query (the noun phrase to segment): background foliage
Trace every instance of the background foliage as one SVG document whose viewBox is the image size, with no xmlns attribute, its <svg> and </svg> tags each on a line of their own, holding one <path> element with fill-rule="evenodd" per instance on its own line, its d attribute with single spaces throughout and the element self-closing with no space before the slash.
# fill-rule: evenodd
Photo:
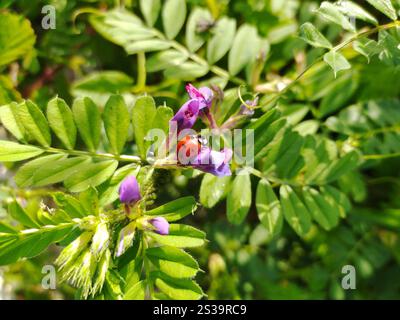
<svg viewBox="0 0 400 320">
<path fill-rule="evenodd" d="M 399 91 L 400 37 L 397 19 L 400 1 L 347 1 L 254 0 L 80 1 L 0 1 L 0 97 L 1 145 L 0 228 L 1 296 L 15 298 L 70 298 L 88 295 L 60 282 L 56 291 L 45 290 L 40 286 L 42 265 L 63 262 L 60 249 L 78 236 L 76 226 L 94 225 L 94 234 L 100 226 L 87 217 L 88 210 L 100 218 L 103 208 L 115 206 L 119 184 L 126 175 L 135 174 L 144 188 L 150 169 L 136 166 L 146 151 L 145 132 L 153 127 L 167 128 L 169 119 L 185 100 L 184 85 L 188 80 L 199 85 L 218 85 L 224 92 L 224 100 L 215 113 L 218 126 L 224 123 L 240 108 L 238 86 L 246 99 L 258 94 L 259 102 L 252 119 L 246 119 L 237 126 L 255 130 L 255 167 L 245 169 L 246 174 L 220 178 L 192 170 L 157 170 L 148 189 L 155 196 L 148 204 L 148 215 L 163 214 L 172 222 L 182 218 L 185 225 L 175 224 L 171 238 L 154 235 L 155 240 L 168 247 L 148 249 L 145 259 L 155 273 L 143 275 L 137 268 L 143 261 L 133 258 L 141 249 L 134 246 L 114 265 L 110 264 L 110 250 L 100 252 L 97 269 L 87 271 L 100 280 L 102 263 L 109 266 L 101 298 L 140 298 L 143 286 L 149 283 L 161 292 L 155 298 L 200 298 L 205 293 L 209 299 L 378 299 L 400 298 L 400 286 L 396 280 L 400 276 L 399 203 L 400 110 Z M 357 290 L 342 290 L 342 266 L 352 264 L 357 269 Z M 57 27 L 53 30 L 43 30 L 41 9 L 46 3 L 56 7 Z M 78 287 L 86 280 L 78 277 L 74 280 Z M 198 207 L 195 215 L 190 215 L 197 201 Z M 348 16 L 357 18 L 354 26 Z M 161 206 L 172 201 L 172 207 Z"/>
</svg>

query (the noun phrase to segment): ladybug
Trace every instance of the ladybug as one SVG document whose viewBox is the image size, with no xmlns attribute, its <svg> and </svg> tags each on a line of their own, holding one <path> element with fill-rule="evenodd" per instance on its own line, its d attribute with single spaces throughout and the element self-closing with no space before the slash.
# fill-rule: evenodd
<svg viewBox="0 0 400 320">
<path fill-rule="evenodd" d="M 177 146 L 177 153 L 178 155 L 183 154 L 187 155 L 186 156 L 186 157 L 197 156 L 199 153 L 202 147 L 203 146 L 208 142 L 199 135 L 187 135 L 182 139 L 178 141 Z"/>
</svg>

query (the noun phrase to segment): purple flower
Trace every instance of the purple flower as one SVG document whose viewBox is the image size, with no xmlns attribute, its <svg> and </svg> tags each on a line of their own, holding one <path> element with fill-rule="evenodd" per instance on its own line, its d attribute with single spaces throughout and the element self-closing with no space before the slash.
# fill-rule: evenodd
<svg viewBox="0 0 400 320">
<path fill-rule="evenodd" d="M 186 89 L 191 99 L 196 100 L 199 102 L 199 110 L 201 110 L 205 108 L 210 108 L 212 103 L 213 95 L 213 93 L 211 89 L 207 87 L 202 87 L 199 89 L 195 88 L 192 84 L 186 84 Z"/>
<path fill-rule="evenodd" d="M 227 176 L 231 175 L 231 171 L 229 166 L 229 162 L 232 157 L 232 150 L 228 148 L 225 148 L 221 151 L 215 151 L 208 147 L 203 147 L 200 152 L 196 160 L 192 165 L 195 168 L 207 173 L 210 173 L 217 176 Z"/>
<path fill-rule="evenodd" d="M 155 232 L 161 235 L 168 235 L 169 233 L 169 224 L 167 220 L 165 218 L 161 217 L 157 217 L 152 219 L 151 218 L 150 222 L 154 228 L 154 232 Z"/>
<path fill-rule="evenodd" d="M 133 204 L 141 199 L 140 188 L 135 176 L 127 176 L 122 182 L 119 189 L 119 194 L 120 200 L 122 203 L 129 204 L 129 205 Z"/>
<path fill-rule="evenodd" d="M 173 127 L 172 123 L 175 122 L 178 133 L 185 129 L 189 129 L 192 128 L 201 112 L 207 112 L 210 107 L 212 103 L 213 95 L 212 90 L 206 87 L 203 87 L 199 89 L 195 88 L 193 85 L 189 84 L 185 87 L 191 99 L 184 104 L 170 121 L 170 127 Z"/>
<path fill-rule="evenodd" d="M 175 115 L 170 121 L 170 125 L 172 121 L 173 122 L 176 122 L 177 129 L 178 133 L 183 130 L 192 128 L 197 119 L 197 118 L 199 114 L 199 108 L 200 104 L 198 100 L 194 99 L 187 101 L 178 111 Z"/>
<path fill-rule="evenodd" d="M 238 113 L 240 115 L 248 116 L 252 116 L 254 113 L 254 109 L 251 109 L 246 106 L 246 105 L 242 104 Z M 256 98 L 256 99 L 252 101 L 253 100 L 245 100 L 246 104 L 253 107 L 257 105 L 258 101 L 258 98 Z"/>
</svg>

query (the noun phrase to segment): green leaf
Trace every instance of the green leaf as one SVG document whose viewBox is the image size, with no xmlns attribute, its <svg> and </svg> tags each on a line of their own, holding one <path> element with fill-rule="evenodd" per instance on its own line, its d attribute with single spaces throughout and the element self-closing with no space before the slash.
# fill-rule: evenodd
<svg viewBox="0 0 400 320">
<path fill-rule="evenodd" d="M 25 56 L 32 51 L 35 41 L 35 35 L 29 20 L 23 18 L 23 16 L 7 12 L 0 12 L 0 67 L 4 66 L 16 60 Z"/>
<path fill-rule="evenodd" d="M 119 8 L 105 12 L 97 11 L 89 16 L 89 20 L 94 29 L 102 35 L 106 39 L 118 45 L 123 46 L 126 51 L 127 46 L 132 44 L 137 41 L 154 38 L 157 34 L 157 32 L 151 28 L 149 28 L 143 24 L 142 20 L 131 12 L 125 9 Z"/>
<path fill-rule="evenodd" d="M 0 233 L 17 233 L 18 231 L 17 229 L 10 225 L 4 223 L 0 221 Z M 1 243 L 1 239 L 0 241 Z"/>
<path fill-rule="evenodd" d="M 179 220 L 188 215 L 194 213 L 197 208 L 196 202 L 193 196 L 187 196 L 189 197 L 184 197 L 167 203 L 156 208 L 148 211 L 146 211 L 146 215 L 153 216 L 162 216 L 169 221 L 174 221 Z"/>
<path fill-rule="evenodd" d="M 356 17 L 357 19 L 377 25 L 378 23 L 377 19 L 359 5 L 351 1 L 342 1 L 341 2 L 337 4 L 340 11 L 349 17 Z"/>
<path fill-rule="evenodd" d="M 310 229 L 311 225 L 311 219 L 310 214 L 307 209 L 299 198 L 290 186 L 286 185 L 282 185 L 280 188 L 280 198 L 284 216 L 286 220 L 289 224 L 300 237 L 304 237 Z"/>
<path fill-rule="evenodd" d="M 326 1 L 325 1 L 321 3 L 320 8 L 316 10 L 320 15 L 329 21 L 330 21 L 341 26 L 346 30 L 348 30 L 354 32 L 356 31 L 354 26 L 350 22 L 347 17 L 342 14 L 338 7 L 331 3 Z"/>
<path fill-rule="evenodd" d="M 39 224 L 30 217 L 20 205 L 17 201 L 14 201 L 8 204 L 8 212 L 11 216 L 12 217 L 23 225 L 30 228 L 35 228 L 39 227 Z"/>
<path fill-rule="evenodd" d="M 312 135 L 316 134 L 319 128 L 320 124 L 321 123 L 317 120 L 312 119 L 308 120 L 303 121 L 295 126 L 293 129 L 294 131 L 299 133 L 300 135 L 304 137 L 308 135 Z"/>
<path fill-rule="evenodd" d="M 397 20 L 397 15 L 396 11 L 391 2 L 391 0 L 367 0 L 367 2 L 371 4 L 373 6 L 378 10 L 390 18 L 394 21 Z"/>
<path fill-rule="evenodd" d="M 218 61 L 228 52 L 232 45 L 235 37 L 236 29 L 236 20 L 227 17 L 223 17 L 217 21 L 217 25 L 213 30 L 213 34 L 212 38 L 208 41 L 207 48 L 207 58 L 208 62 L 212 65 Z"/>
<path fill-rule="evenodd" d="M 145 299 L 146 285 L 146 281 L 140 281 L 136 283 L 128 289 L 123 298 L 125 300 L 143 300 Z M 146 1 L 148 0 L 144 0 Z"/>
<path fill-rule="evenodd" d="M 189 16 L 188 21 L 186 25 L 186 44 L 188 48 L 191 52 L 195 52 L 204 44 L 205 40 L 204 36 L 198 32 L 198 27 L 199 23 L 205 23 L 211 21 L 212 19 L 210 12 L 207 10 L 202 8 L 196 7 L 191 13 Z"/>
<path fill-rule="evenodd" d="M 351 204 L 348 198 L 344 193 L 333 187 L 328 185 L 327 185 L 323 187 L 320 187 L 320 191 L 323 196 L 327 199 L 330 199 L 333 203 L 337 203 L 338 205 L 340 217 L 344 218 L 345 216 L 346 218 L 346 212 L 349 212 L 351 209 Z"/>
<path fill-rule="evenodd" d="M 19 168 L 14 178 L 16 184 L 20 187 L 28 187 L 34 185 L 34 177 L 37 172 L 40 168 L 45 167 L 50 168 L 49 163 L 53 165 L 54 161 L 60 160 L 61 159 L 65 159 L 67 156 L 63 154 L 55 154 L 51 155 L 40 157 L 25 164 Z"/>
<path fill-rule="evenodd" d="M 303 24 L 300 28 L 300 30 L 301 38 L 311 45 L 315 47 L 319 47 L 323 48 L 332 49 L 332 44 L 318 31 L 314 25 L 308 22 Z"/>
<path fill-rule="evenodd" d="M 211 208 L 215 206 L 218 202 L 225 198 L 228 192 L 230 186 L 231 176 L 219 177 L 215 176 L 211 174 L 206 173 L 203 178 L 200 188 L 200 200 L 201 204 L 207 208 Z"/>
<path fill-rule="evenodd" d="M 18 102 L 22 100 L 21 94 L 17 91 L 12 80 L 9 75 L 0 75 L 0 106 L 4 105 L 8 103 L 12 103 L 14 101 L 18 101 Z"/>
<path fill-rule="evenodd" d="M 66 148 L 72 150 L 75 146 L 77 130 L 76 128 L 71 110 L 64 100 L 56 97 L 48 102 L 47 109 L 47 116 L 50 126 L 58 138 L 59 138 Z"/>
<path fill-rule="evenodd" d="M 101 116 L 98 107 L 94 103 L 92 99 L 88 97 L 75 99 L 72 108 L 74 119 L 81 137 L 84 142 L 90 151 L 95 152 L 100 142 L 101 128 Z"/>
<path fill-rule="evenodd" d="M 381 49 L 379 45 L 375 40 L 365 38 L 361 38 L 355 41 L 354 40 L 353 46 L 354 50 L 361 54 L 367 58 L 368 64 L 370 61 L 371 57 L 381 52 Z"/>
<path fill-rule="evenodd" d="M 182 250 L 174 247 L 164 246 L 158 247 L 150 248 L 146 250 L 146 255 L 151 262 L 161 271 L 169 276 L 177 278 L 190 278 L 195 276 L 199 270 L 199 266 L 195 259 L 190 255 Z"/>
<path fill-rule="evenodd" d="M 343 74 L 334 81 L 333 82 L 321 101 L 319 108 L 318 118 L 322 118 L 332 113 L 345 106 L 350 99 L 353 95 L 358 87 L 359 82 L 358 73 L 349 72 L 344 74 Z"/>
<path fill-rule="evenodd" d="M 162 130 L 165 134 L 166 136 L 168 135 L 169 127 L 169 122 L 174 115 L 174 114 L 173 110 L 169 107 L 165 106 L 159 106 L 156 111 L 156 115 L 154 117 L 151 128 L 154 128 Z"/>
<path fill-rule="evenodd" d="M 159 0 L 140 0 L 140 8 L 143 15 L 145 19 L 147 24 L 151 27 L 154 25 L 158 18 L 161 7 L 161 1 Z"/>
<path fill-rule="evenodd" d="M 266 155 L 276 139 L 279 139 L 284 130 L 283 129 L 286 124 L 286 119 L 280 117 L 280 113 L 276 109 L 272 109 L 246 128 L 246 130 L 254 130 L 254 153 L 255 157 L 254 160 L 257 161 L 261 159 Z"/>
<path fill-rule="evenodd" d="M 61 241 L 64 238 L 72 231 L 73 227 L 71 224 L 61 224 L 56 226 L 49 225 L 39 229 L 33 229 L 21 231 L 14 240 L 0 245 L 0 265 L 4 265 L 13 263 L 17 261 L 21 258 L 31 258 L 39 254 L 51 244 Z"/>
<path fill-rule="evenodd" d="M 325 179 L 323 179 L 327 182 L 331 182 L 336 180 L 341 176 L 353 170 L 358 167 L 359 164 L 362 160 L 360 155 L 359 152 L 355 151 L 351 151 L 343 156 L 343 157 L 333 162 L 325 174 Z"/>
<path fill-rule="evenodd" d="M 153 54 L 150 58 L 147 59 L 146 64 L 146 70 L 149 72 L 155 72 L 163 70 L 169 68 L 167 67 L 175 66 L 179 65 L 184 62 L 188 59 L 187 55 L 181 52 L 174 49 L 170 49 Z"/>
<path fill-rule="evenodd" d="M 1 106 L 0 109 L 0 121 L 2 124 L 16 139 L 24 141 L 25 140 L 25 131 L 18 118 L 17 110 L 16 109 L 19 105 L 15 102 L 11 102 L 10 104 Z"/>
<path fill-rule="evenodd" d="M 256 199 L 256 205 L 258 216 L 262 225 L 266 228 L 267 232 L 267 242 L 275 237 L 281 232 L 283 224 L 283 215 L 281 207 L 280 202 L 268 181 L 263 179 L 259 183 L 257 188 Z"/>
<path fill-rule="evenodd" d="M 138 41 L 128 44 L 125 48 L 128 54 L 136 54 L 140 52 L 149 52 L 156 51 L 165 50 L 171 47 L 171 46 L 170 42 L 160 39 L 145 39 L 147 40 L 142 40 Z"/>
<path fill-rule="evenodd" d="M 305 187 L 303 190 L 303 196 L 308 210 L 312 215 L 315 221 L 317 221 L 325 230 L 329 230 L 333 228 L 338 224 L 339 218 L 339 213 L 338 206 L 334 203 L 322 195 L 316 190 L 312 188 Z"/>
<path fill-rule="evenodd" d="M 234 224 L 241 224 L 244 220 L 246 216 L 249 211 L 251 204 L 251 200 L 252 196 L 250 175 L 244 172 L 239 175 L 235 177 L 232 183 L 231 188 L 228 194 L 227 199 L 227 215 L 228 221 Z"/>
<path fill-rule="evenodd" d="M 99 185 L 105 181 L 112 176 L 116 169 L 118 165 L 118 161 L 112 160 L 95 163 L 90 163 L 86 165 L 82 166 L 80 171 L 73 174 L 64 181 L 64 185 L 72 192 L 80 192 L 84 191 L 90 187 L 95 187 Z"/>
<path fill-rule="evenodd" d="M 103 119 L 106 133 L 108 140 L 110 144 L 110 149 L 113 154 L 118 154 L 122 151 L 128 137 L 128 131 L 130 123 L 130 116 L 126 105 L 123 98 L 119 95 L 112 95 L 107 102 L 104 109 L 103 114 Z"/>
<path fill-rule="evenodd" d="M 177 279 L 170 277 L 165 274 L 161 272 L 151 274 L 155 278 L 154 282 L 158 289 L 169 297 L 173 299 L 180 300 L 197 300 L 201 298 L 204 294 L 200 287 L 193 280 L 185 279 Z"/>
<path fill-rule="evenodd" d="M 400 65 L 400 55 L 399 42 L 398 38 L 394 36 L 384 29 L 379 32 L 378 43 L 382 51 L 379 54 L 379 58 L 388 65 L 392 67 L 396 67 Z"/>
<path fill-rule="evenodd" d="M 265 132 L 274 125 L 272 124 L 281 118 L 281 114 L 275 107 L 264 114 L 259 118 L 255 121 L 249 124 L 245 129 L 250 132 L 254 132 L 254 151 L 256 155 L 267 145 L 271 142 L 276 134 L 276 130 L 273 130 L 272 136 L 271 136 Z M 245 141 L 245 136 L 242 140 Z"/>
<path fill-rule="evenodd" d="M 100 72 L 94 72 L 84 77 L 73 83 L 71 91 L 73 96 L 78 97 L 90 97 L 96 104 L 104 106 L 111 94 L 123 94 L 129 92 L 133 85 L 133 79 L 124 73 L 119 71 L 102 71 Z"/>
<path fill-rule="evenodd" d="M 45 151 L 41 149 L 33 146 L 28 145 L 24 145 L 13 142 L 2 140 L 0 140 L 0 162 L 12 162 L 24 160 L 40 155 Z"/>
<path fill-rule="evenodd" d="M 154 240 L 161 244 L 180 248 L 195 247 L 202 246 L 205 241 L 205 233 L 193 227 L 187 225 L 177 224 L 170 224 L 169 235 L 160 235 L 156 233 L 152 232 L 148 233 Z"/>
<path fill-rule="evenodd" d="M 87 216 L 89 213 L 84 210 L 79 201 L 79 200 L 72 196 L 61 192 L 56 192 L 52 194 L 53 198 L 58 207 L 68 213 L 68 215 L 72 218 L 81 218 Z"/>
<path fill-rule="evenodd" d="M 351 66 L 344 56 L 338 52 L 334 51 L 330 51 L 324 55 L 324 61 L 333 69 L 335 77 L 336 77 L 337 73 L 342 70 L 346 70 L 351 68 Z"/>
<path fill-rule="evenodd" d="M 138 147 L 139 153 L 142 158 L 146 158 L 146 154 L 149 143 L 145 139 L 145 138 L 152 126 L 153 120 L 156 115 L 156 108 L 155 103 L 153 98 L 149 96 L 142 96 L 137 99 L 135 104 L 132 110 L 132 120 L 136 143 Z"/>
<path fill-rule="evenodd" d="M 51 136 L 49 127 L 46 119 L 39 107 L 31 101 L 27 100 L 28 101 L 23 102 L 16 107 L 18 118 L 23 126 L 25 130 L 29 135 L 31 137 L 41 145 L 47 147 L 51 146 Z"/>
<path fill-rule="evenodd" d="M 90 163 L 90 158 L 82 156 L 83 157 L 62 158 L 54 161 L 51 166 L 46 166 L 46 165 L 38 167 L 33 175 L 33 186 L 44 186 L 62 182 L 71 176 L 75 174 L 84 168 Z"/>
<path fill-rule="evenodd" d="M 259 39 L 256 28 L 247 24 L 243 24 L 238 30 L 234 39 L 232 47 L 229 54 L 228 63 L 228 69 L 231 75 L 235 75 L 241 71 L 251 60 L 255 59 L 258 51 Z"/>
<path fill-rule="evenodd" d="M 181 29 L 185 21 L 187 8 L 186 7 L 186 0 L 166 0 L 162 12 L 163 25 L 165 32 L 168 39 L 174 39 L 177 35 Z"/>
<path fill-rule="evenodd" d="M 121 278 L 118 273 L 119 272 L 112 270 L 114 269 L 109 269 L 109 270 L 106 275 L 106 279 L 105 284 L 106 284 L 105 288 L 109 296 L 108 300 L 120 300 L 122 297 L 121 282 Z"/>
<path fill-rule="evenodd" d="M 165 77 L 178 79 L 185 80 L 191 80 L 202 77 L 203 76 L 207 74 L 209 70 L 209 67 L 205 65 L 201 65 L 197 63 L 193 62 L 183 62 L 181 64 L 167 68 L 164 72 Z"/>
<path fill-rule="evenodd" d="M 263 167 L 263 171 L 268 173 L 272 171 L 276 171 L 276 175 L 280 177 L 290 179 L 296 176 L 303 166 L 304 162 L 301 152 L 302 147 L 304 143 L 304 138 L 294 131 L 289 129 L 285 131 L 284 135 L 273 142 L 268 153 L 266 153 Z"/>
</svg>

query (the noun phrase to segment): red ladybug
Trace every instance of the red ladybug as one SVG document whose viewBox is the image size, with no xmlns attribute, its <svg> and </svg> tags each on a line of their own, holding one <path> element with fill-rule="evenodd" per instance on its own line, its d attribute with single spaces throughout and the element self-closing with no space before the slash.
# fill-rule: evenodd
<svg viewBox="0 0 400 320">
<path fill-rule="evenodd" d="M 198 136 L 194 135 L 187 135 L 177 143 L 177 153 L 180 154 L 184 154 L 188 157 L 197 155 L 200 151 L 202 146 Z M 182 147 L 184 149 L 181 151 Z"/>
</svg>

